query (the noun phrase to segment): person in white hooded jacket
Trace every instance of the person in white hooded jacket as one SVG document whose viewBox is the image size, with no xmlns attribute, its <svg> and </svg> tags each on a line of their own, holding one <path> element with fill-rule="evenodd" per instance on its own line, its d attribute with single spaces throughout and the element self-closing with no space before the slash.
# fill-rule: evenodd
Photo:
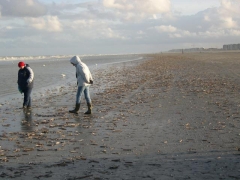
<svg viewBox="0 0 240 180">
<path fill-rule="evenodd" d="M 77 114 L 80 108 L 81 98 L 83 92 L 87 103 L 88 109 L 85 113 L 86 114 L 91 114 L 92 112 L 92 104 L 90 96 L 89 88 L 92 83 L 93 85 L 93 79 L 90 71 L 87 65 L 81 61 L 81 59 L 77 56 L 75 56 L 70 59 L 70 63 L 74 66 L 76 67 L 76 76 L 77 80 L 78 88 L 76 96 L 76 102 L 75 109 L 71 110 L 68 111 L 71 113 L 75 113 Z"/>
</svg>

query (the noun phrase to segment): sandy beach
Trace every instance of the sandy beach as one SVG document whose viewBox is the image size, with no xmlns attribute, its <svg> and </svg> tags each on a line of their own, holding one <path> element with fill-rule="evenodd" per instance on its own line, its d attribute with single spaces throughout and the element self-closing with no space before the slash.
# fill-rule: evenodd
<svg viewBox="0 0 240 180">
<path fill-rule="evenodd" d="M 2 113 L 0 117 L 1 125 L 7 129 L 0 133 L 0 179 L 44 179 L 63 180 L 88 179 L 99 180 L 106 179 L 123 180 L 142 179 L 146 180 L 161 179 L 167 180 L 172 179 L 180 180 L 191 179 L 195 180 L 199 179 L 240 179 L 240 78 L 240 52 L 219 52 L 217 53 L 206 53 L 164 54 L 144 55 L 149 59 L 138 62 L 126 62 L 121 65 L 114 65 L 107 69 L 102 69 L 92 72 L 94 80 L 92 88 L 93 114 L 89 116 L 83 115 L 87 108 L 85 100 L 83 97 L 79 115 L 74 115 L 67 112 L 74 107 L 76 86 L 64 87 L 58 93 L 51 92 L 49 96 L 34 100 L 32 111 L 24 111 L 18 107 L 2 108 Z M 10 126 L 20 126 L 21 130 L 17 132 L 9 131 Z"/>
</svg>

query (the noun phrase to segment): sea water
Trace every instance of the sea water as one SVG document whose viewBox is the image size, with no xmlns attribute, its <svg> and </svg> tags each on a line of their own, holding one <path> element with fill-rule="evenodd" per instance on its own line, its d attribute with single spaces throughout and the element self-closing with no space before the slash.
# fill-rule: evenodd
<svg viewBox="0 0 240 180">
<path fill-rule="evenodd" d="M 0 57 L 0 135 L 8 132 L 29 131 L 29 126 L 22 125 L 22 121 L 26 121 L 33 122 L 29 119 L 35 118 L 34 114 L 19 113 L 21 109 L 23 101 L 23 94 L 18 93 L 18 86 L 17 82 L 18 76 L 18 62 L 23 61 L 33 69 L 34 73 L 34 87 L 32 93 L 32 99 L 35 100 L 32 108 L 37 107 L 35 103 L 39 100 L 51 96 L 62 93 L 63 88 L 66 90 L 76 86 L 76 69 L 70 62 L 71 56 L 44 56 L 42 57 Z M 94 79 L 94 73 L 100 71 L 107 71 L 109 67 L 116 66 L 120 68 L 125 66 L 125 64 L 134 64 L 145 59 L 140 55 L 100 55 L 98 56 L 80 56 L 82 61 L 87 64 L 93 76 L 94 82 L 101 82 L 101 79 Z M 95 95 L 94 90 L 104 90 L 105 84 L 102 84 L 103 87 L 91 88 L 91 94 Z M 38 105 L 41 105 L 41 101 L 39 101 Z M 127 63 L 129 62 L 135 62 L 133 63 Z"/>
<path fill-rule="evenodd" d="M 69 61 L 72 56 L 42 56 L 34 57 L 28 56 L 26 57 L 0 57 L 0 104 L 3 104 L 5 101 L 19 96 L 17 81 L 18 75 L 18 62 L 23 61 L 31 67 L 34 72 L 34 84 L 33 95 L 35 98 L 39 95 L 43 94 L 45 89 L 59 88 L 62 86 L 66 86 L 71 85 L 72 81 L 76 83 L 76 78 L 75 74 L 76 72 L 75 67 L 71 65 Z M 95 69 L 102 68 L 108 65 L 113 65 L 124 62 L 141 60 L 144 58 L 140 55 L 134 54 L 126 55 L 97 55 L 79 56 L 83 62 L 87 64 L 92 73 Z"/>
</svg>

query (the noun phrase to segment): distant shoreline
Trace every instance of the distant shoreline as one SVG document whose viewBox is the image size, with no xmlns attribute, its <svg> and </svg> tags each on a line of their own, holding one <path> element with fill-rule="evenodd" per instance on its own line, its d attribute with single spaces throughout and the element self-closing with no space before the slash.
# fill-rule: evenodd
<svg viewBox="0 0 240 180">
<path fill-rule="evenodd" d="M 206 52 L 219 52 L 221 53 L 226 52 L 230 52 L 228 53 L 232 52 L 234 53 L 236 52 L 240 52 L 240 50 L 231 50 L 215 49 L 201 49 L 203 50 L 197 49 L 173 49 L 175 50 L 170 50 L 164 53 L 191 53 Z"/>
</svg>

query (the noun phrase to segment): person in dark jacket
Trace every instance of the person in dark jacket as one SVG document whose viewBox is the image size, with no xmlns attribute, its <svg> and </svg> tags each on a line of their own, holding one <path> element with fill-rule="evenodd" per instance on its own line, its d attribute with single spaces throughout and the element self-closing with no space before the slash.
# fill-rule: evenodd
<svg viewBox="0 0 240 180">
<path fill-rule="evenodd" d="M 19 62 L 18 65 L 19 69 L 18 74 L 18 88 L 20 92 L 20 93 L 24 93 L 24 95 L 23 108 L 26 109 L 26 108 L 31 109 L 31 94 L 33 87 L 34 72 L 33 71 L 28 64 L 26 64 L 23 62 Z"/>
</svg>

